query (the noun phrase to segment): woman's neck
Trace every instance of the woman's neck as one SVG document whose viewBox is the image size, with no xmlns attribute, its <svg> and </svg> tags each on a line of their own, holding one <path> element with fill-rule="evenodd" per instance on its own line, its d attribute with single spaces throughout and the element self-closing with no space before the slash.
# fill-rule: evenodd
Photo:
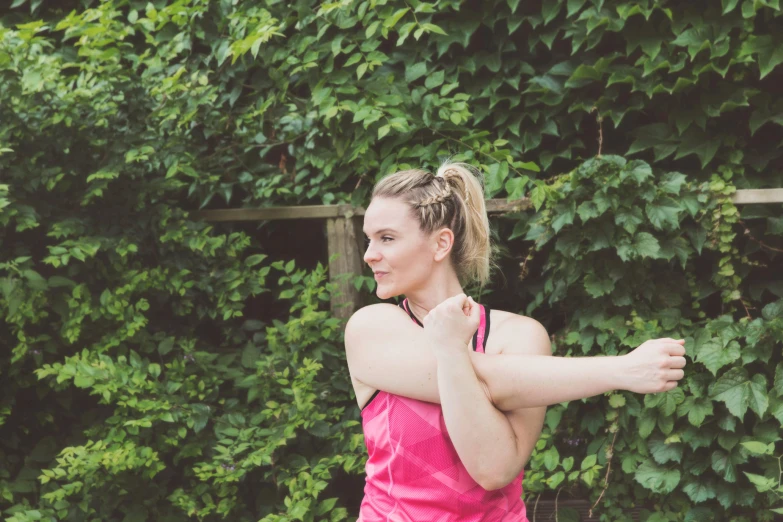
<svg viewBox="0 0 783 522">
<path fill-rule="evenodd" d="M 464 292 L 455 273 L 452 274 L 441 277 L 434 276 L 429 279 L 425 287 L 418 288 L 405 294 L 405 296 L 408 300 L 408 304 L 416 318 L 422 321 L 431 310 L 447 299 Z"/>
</svg>

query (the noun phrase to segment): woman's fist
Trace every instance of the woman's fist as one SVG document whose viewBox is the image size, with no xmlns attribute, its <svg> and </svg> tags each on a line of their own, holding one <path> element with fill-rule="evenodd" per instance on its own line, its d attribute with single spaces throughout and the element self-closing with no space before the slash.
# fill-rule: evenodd
<svg viewBox="0 0 783 522">
<path fill-rule="evenodd" d="M 686 365 L 684 341 L 667 338 L 661 338 L 647 341 L 628 354 L 621 357 L 624 363 L 624 389 L 638 393 L 655 393 L 668 391 L 677 386 L 677 382 L 684 377 L 683 369 Z"/>
<path fill-rule="evenodd" d="M 424 329 L 440 343 L 448 344 L 459 342 L 463 346 L 469 343 L 478 327 L 480 319 L 480 307 L 474 300 L 463 293 L 445 300 L 430 311 L 423 321 Z"/>
</svg>

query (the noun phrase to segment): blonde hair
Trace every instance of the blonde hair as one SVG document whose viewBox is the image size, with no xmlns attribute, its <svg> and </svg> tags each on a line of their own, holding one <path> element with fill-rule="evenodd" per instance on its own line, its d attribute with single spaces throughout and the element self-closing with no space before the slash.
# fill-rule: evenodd
<svg viewBox="0 0 783 522">
<path fill-rule="evenodd" d="M 482 285 L 489 281 L 491 250 L 490 231 L 480 174 L 470 165 L 462 163 L 445 163 L 433 174 L 425 170 L 415 169 L 396 172 L 381 179 L 374 187 L 372 197 L 399 198 L 408 204 L 414 217 L 424 232 L 430 233 L 441 227 L 448 227 L 454 233 L 455 239 L 451 255 L 453 264 L 462 283 L 475 281 Z"/>
</svg>

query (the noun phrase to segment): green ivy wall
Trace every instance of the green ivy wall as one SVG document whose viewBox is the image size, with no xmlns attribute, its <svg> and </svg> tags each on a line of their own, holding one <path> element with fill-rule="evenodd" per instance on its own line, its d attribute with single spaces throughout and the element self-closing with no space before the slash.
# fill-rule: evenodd
<svg viewBox="0 0 783 522">
<path fill-rule="evenodd" d="M 783 213 L 779 205 L 735 207 L 730 198 L 737 188 L 783 187 L 783 20 L 779 0 L 665 1 L 339 1 L 334 3 L 231 0 L 15 0 L 0 10 L 0 346 L 0 509 L 8 521 L 353 520 L 356 493 L 343 490 L 347 477 L 359 484 L 366 452 L 342 352 L 340 321 L 327 313 L 332 288 L 323 265 L 303 270 L 301 260 L 280 259 L 252 226 L 206 224 L 193 216 L 196 209 L 351 202 L 363 206 L 376 178 L 407 166 L 435 168 L 446 157 L 473 163 L 485 172 L 488 197 L 531 197 L 535 210 L 493 221 L 502 272 L 481 297 L 491 305 L 534 316 L 548 327 L 557 355 L 620 354 L 653 337 L 685 337 L 690 363 L 682 387 L 665 394 L 642 397 L 623 392 L 551 407 L 524 482 L 529 507 L 539 499 L 588 498 L 603 521 L 628 520 L 636 507 L 645 521 L 769 520 L 783 508 L 780 435 L 783 418 Z M 562 507 L 559 520 L 576 520 L 577 512 Z M 356 286 L 371 291 L 371 279 L 358 276 Z"/>
</svg>

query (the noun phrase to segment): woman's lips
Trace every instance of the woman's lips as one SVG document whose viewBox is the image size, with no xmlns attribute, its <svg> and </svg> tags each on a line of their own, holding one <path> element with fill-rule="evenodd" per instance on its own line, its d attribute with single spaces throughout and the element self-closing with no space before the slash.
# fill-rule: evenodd
<svg viewBox="0 0 783 522">
<path fill-rule="evenodd" d="M 387 274 L 386 272 L 375 272 L 374 275 L 375 280 L 377 281 Z"/>
</svg>

